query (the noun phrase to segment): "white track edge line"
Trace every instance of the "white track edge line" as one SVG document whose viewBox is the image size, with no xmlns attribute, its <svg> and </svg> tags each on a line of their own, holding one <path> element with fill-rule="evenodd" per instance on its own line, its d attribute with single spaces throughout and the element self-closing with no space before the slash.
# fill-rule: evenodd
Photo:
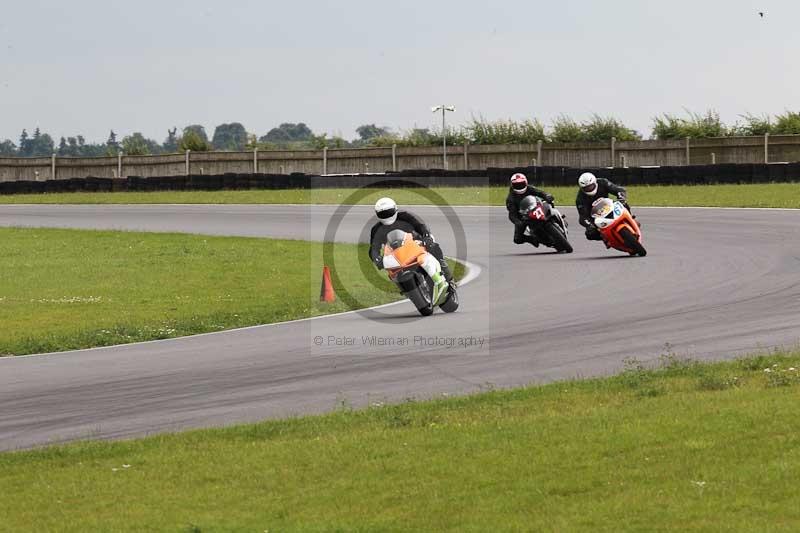
<svg viewBox="0 0 800 533">
<path fill-rule="evenodd" d="M 406 303 L 406 298 L 397 301 L 370 307 L 337 313 L 271 323 L 243 327 L 183 336 L 166 339 L 157 339 L 148 341 L 102 346 L 76 350 L 63 351 L 0 357 L 0 362 L 7 360 L 14 360 L 26 358 L 64 355 L 72 353 L 127 347 L 132 347 L 156 343 L 164 343 L 215 335 L 258 329 L 331 318 L 353 314 L 370 310 L 375 310 Z M 482 268 L 476 264 L 468 261 L 461 261 L 467 268 L 467 274 L 458 282 L 458 286 L 462 287 L 472 282 L 479 277 L 482 272 Z"/>
</svg>

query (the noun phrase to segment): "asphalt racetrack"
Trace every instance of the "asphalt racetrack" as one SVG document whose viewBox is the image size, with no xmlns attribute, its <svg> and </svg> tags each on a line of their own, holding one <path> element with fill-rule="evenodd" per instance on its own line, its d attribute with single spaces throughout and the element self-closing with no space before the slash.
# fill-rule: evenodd
<svg viewBox="0 0 800 533">
<path fill-rule="evenodd" d="M 574 208 L 567 209 L 575 253 L 566 256 L 511 243 L 512 228 L 503 208 L 455 207 L 454 214 L 421 207 L 412 209 L 428 222 L 448 255 L 457 256 L 480 267 L 480 275 L 461 289 L 461 310 L 420 319 L 407 301 L 372 311 L 155 342 L 58 354 L 0 358 L 0 449 L 8 450 L 84 438 L 117 438 L 333 410 L 343 405 L 359 407 L 370 403 L 432 397 L 616 372 L 627 357 L 654 360 L 670 345 L 675 353 L 700 358 L 730 357 L 777 346 L 794 347 L 800 340 L 800 210 L 636 209 L 643 226 L 648 257 L 632 258 L 585 239 L 575 221 Z M 335 206 L 204 205 L 200 206 L 7 206 L 0 206 L 0 225 L 117 229 L 296 238 L 318 240 L 333 232 Z M 370 206 L 352 208 L 339 221 L 335 241 L 363 240 L 373 219 Z M 319 287 L 320 258 L 310 258 L 313 288 Z"/>
</svg>

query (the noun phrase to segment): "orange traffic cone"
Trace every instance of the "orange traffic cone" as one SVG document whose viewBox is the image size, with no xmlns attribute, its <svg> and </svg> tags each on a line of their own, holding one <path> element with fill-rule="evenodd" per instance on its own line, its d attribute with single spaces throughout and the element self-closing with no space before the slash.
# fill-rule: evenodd
<svg viewBox="0 0 800 533">
<path fill-rule="evenodd" d="M 330 270 L 328 266 L 323 266 L 322 280 L 320 294 L 320 302 L 334 302 L 336 298 L 334 289 L 331 281 Z"/>
</svg>

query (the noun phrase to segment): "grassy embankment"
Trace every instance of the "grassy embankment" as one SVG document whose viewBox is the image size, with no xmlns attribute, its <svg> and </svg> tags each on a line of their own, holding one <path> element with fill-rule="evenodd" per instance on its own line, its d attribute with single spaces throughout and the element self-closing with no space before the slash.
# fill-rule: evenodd
<svg viewBox="0 0 800 533">
<path fill-rule="evenodd" d="M 341 299 L 331 305 L 318 303 L 322 264 L 321 244 L 296 241 L 169 234 L 51 229 L 0 229 L 0 272 L 0 355 L 41 353 L 173 337 L 350 310 Z M 400 295 L 388 280 L 370 265 L 363 246 L 337 244 L 334 248 L 335 270 L 350 294 L 365 307 L 396 300 Z M 456 275 L 461 276 L 464 270 L 458 265 Z"/>
<path fill-rule="evenodd" d="M 1 528 L 11 531 L 167 530 L 172 531 L 488 531 L 511 530 L 572 531 L 797 531 L 800 527 L 800 420 L 798 416 L 800 352 L 704 366 L 667 357 L 660 370 L 645 370 L 633 363 L 619 376 L 419 403 L 376 405 L 365 411 L 344 410 L 329 415 L 162 436 L 126 442 L 89 442 L 35 451 L 0 454 Z"/>
<path fill-rule="evenodd" d="M 66 204 L 138 204 L 142 203 L 281 204 L 338 204 L 346 201 L 354 190 L 348 189 L 323 189 L 319 190 L 282 190 L 274 191 L 262 190 L 240 191 L 179 191 L 112 193 L 73 193 L 0 196 L 0 204 L 39 203 Z M 749 185 L 663 186 L 633 186 L 628 189 L 631 204 L 638 206 L 694 206 L 800 208 L 800 184 L 785 183 Z M 503 205 L 507 189 L 502 187 L 469 187 L 465 188 L 442 187 L 431 189 L 441 195 L 450 205 Z M 374 203 L 380 196 L 390 194 L 400 203 L 406 205 L 431 203 L 427 199 L 412 189 L 400 190 L 377 190 L 361 200 L 362 205 Z M 576 189 L 571 187 L 553 187 L 546 189 L 554 194 L 560 205 L 573 205 Z"/>
</svg>

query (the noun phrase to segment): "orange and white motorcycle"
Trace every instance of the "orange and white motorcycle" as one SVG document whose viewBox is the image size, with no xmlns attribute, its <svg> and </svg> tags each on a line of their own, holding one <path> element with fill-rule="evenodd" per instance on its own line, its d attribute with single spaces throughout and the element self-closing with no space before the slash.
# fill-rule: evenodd
<svg viewBox="0 0 800 533">
<path fill-rule="evenodd" d="M 594 223 L 607 246 L 633 255 L 645 256 L 647 252 L 642 244 L 642 234 L 640 226 L 621 202 L 612 200 L 608 198 L 600 198 L 593 203 L 591 213 Z"/>
<path fill-rule="evenodd" d="M 395 282 L 400 290 L 415 306 L 421 315 L 429 317 L 437 306 L 447 313 L 457 311 L 459 304 L 458 295 L 454 286 L 449 285 L 442 274 L 440 262 L 424 248 L 421 242 L 414 240 L 413 235 L 402 230 L 394 230 L 388 233 L 383 252 L 383 265 L 391 280 Z"/>
</svg>

